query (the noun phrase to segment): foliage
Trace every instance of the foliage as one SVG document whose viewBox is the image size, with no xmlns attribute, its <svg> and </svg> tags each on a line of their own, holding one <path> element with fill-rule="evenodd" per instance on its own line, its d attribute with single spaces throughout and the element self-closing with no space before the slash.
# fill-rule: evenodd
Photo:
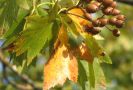
<svg viewBox="0 0 133 90">
<path fill-rule="evenodd" d="M 9 56 L 12 64 L 15 65 L 17 71 L 22 74 L 25 73 L 33 79 L 37 85 L 43 87 L 44 90 L 51 89 L 49 88 L 56 89 L 74 89 L 91 90 L 95 89 L 97 90 L 102 89 L 102 90 L 106 88 L 106 81 L 103 72 L 103 70 L 100 65 L 103 62 L 111 64 L 112 63 L 110 58 L 103 48 L 99 43 L 100 35 L 97 35 L 98 39 L 94 36 L 83 31 L 83 27 L 80 22 L 90 24 L 90 22 L 85 20 L 82 18 L 69 14 L 64 13 L 67 9 L 76 5 L 80 0 L 0 0 L 0 15 L 0 38 L 4 41 L 1 48 L 6 51 L 5 52 L 8 58 Z M 82 10 L 78 8 L 73 8 L 68 12 L 77 15 L 83 16 L 84 14 Z M 8 90 L 15 89 L 11 86 L 5 87 L 3 84 L 2 88 L 0 83 L 0 89 L 5 88 Z M 18 79 L 13 77 L 13 80 L 19 83 L 23 83 Z M 8 75 L 14 76 L 10 71 Z M 43 65 L 44 67 L 44 77 L 43 74 Z M 104 51 L 105 55 L 101 55 Z M 59 85 L 64 85 L 64 88 Z M 71 83 L 73 87 L 70 86 Z M 44 78 L 44 85 L 43 83 Z"/>
</svg>

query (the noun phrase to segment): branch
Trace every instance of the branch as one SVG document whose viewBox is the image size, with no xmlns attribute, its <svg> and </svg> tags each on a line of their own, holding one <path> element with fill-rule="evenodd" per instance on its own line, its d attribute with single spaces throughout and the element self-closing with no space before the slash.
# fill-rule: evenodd
<svg viewBox="0 0 133 90">
<path fill-rule="evenodd" d="M 3 79 L 5 80 L 14 87 L 20 90 L 33 90 L 33 88 L 31 86 L 27 85 L 17 84 L 13 81 L 8 79 L 7 72 L 6 71 L 6 67 L 4 63 L 3 65 Z"/>
<path fill-rule="evenodd" d="M 9 64 L 7 57 L 6 59 L 1 49 L 0 51 L 0 60 L 3 64 L 4 65 L 7 67 L 14 73 L 24 81 L 34 88 L 34 90 L 41 90 L 41 89 L 35 86 L 31 79 L 29 79 L 26 75 L 22 75 L 15 70 L 17 69 L 14 69 L 10 63 Z M 11 82 L 9 82 L 13 84 L 15 83 Z"/>
<path fill-rule="evenodd" d="M 126 4 L 133 5 L 133 0 L 118 0 L 116 1 L 122 3 Z"/>
</svg>

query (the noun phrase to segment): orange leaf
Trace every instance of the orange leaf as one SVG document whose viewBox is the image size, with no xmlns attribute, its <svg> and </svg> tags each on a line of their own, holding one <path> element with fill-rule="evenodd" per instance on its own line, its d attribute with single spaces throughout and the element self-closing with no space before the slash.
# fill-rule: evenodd
<svg viewBox="0 0 133 90">
<path fill-rule="evenodd" d="M 79 50 L 81 58 L 85 60 L 90 63 L 92 63 L 94 58 L 91 53 L 89 49 L 85 43 L 83 43 L 79 46 Z"/>
<path fill-rule="evenodd" d="M 92 23 L 87 20 L 80 17 L 84 17 L 85 16 L 85 12 L 79 8 L 75 8 L 69 11 L 70 15 L 69 13 L 70 18 L 72 18 L 72 20 L 80 24 L 81 25 L 91 24 Z"/>
<path fill-rule="evenodd" d="M 55 87 L 53 86 L 60 84 L 58 85 L 63 85 L 67 78 L 70 80 L 74 81 L 72 82 L 77 82 L 78 70 L 78 66 L 76 58 L 72 55 L 64 44 L 60 44 L 58 47 L 58 48 L 55 53 L 51 58 L 47 64 L 45 65 L 44 72 L 44 90 L 50 89 L 51 87 Z"/>
<path fill-rule="evenodd" d="M 78 57 L 82 60 L 85 60 L 90 63 L 92 63 L 94 58 L 92 54 L 91 53 L 91 52 L 85 43 L 81 43 L 79 46 L 73 49 L 71 50 L 73 50 L 73 54 L 76 56 L 80 56 Z"/>
<path fill-rule="evenodd" d="M 67 32 L 64 27 L 63 24 L 60 28 L 57 40 L 56 41 L 54 44 L 54 49 L 56 49 L 60 43 L 62 43 L 66 45 L 68 43 L 68 39 Z"/>
</svg>

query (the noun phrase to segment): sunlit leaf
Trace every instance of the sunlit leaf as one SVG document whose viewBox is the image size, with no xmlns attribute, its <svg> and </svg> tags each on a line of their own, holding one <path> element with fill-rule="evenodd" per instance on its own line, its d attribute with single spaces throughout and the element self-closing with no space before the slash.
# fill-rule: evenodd
<svg viewBox="0 0 133 90">
<path fill-rule="evenodd" d="M 28 4 L 27 0 L 16 0 L 18 5 L 20 5 L 18 6 L 27 10 L 30 8 Z"/>
<path fill-rule="evenodd" d="M 70 80 L 74 81 L 72 82 L 77 82 L 78 72 L 78 66 L 76 58 L 75 58 L 67 48 L 65 45 L 61 44 L 62 45 L 59 45 L 57 50 L 56 50 L 55 54 L 52 55 L 49 61 L 44 68 L 44 90 L 50 89 L 51 87 L 55 87 L 53 86 L 60 84 L 58 85 L 63 85 L 67 78 Z"/>
<path fill-rule="evenodd" d="M 28 59 L 27 63 L 30 64 L 32 60 L 35 56 L 39 54 L 40 50 L 41 50 L 47 41 L 51 39 L 51 33 L 52 23 L 48 22 L 48 18 L 44 18 L 37 16 L 31 16 L 27 18 L 26 25 L 23 32 L 21 33 L 20 34 L 20 35 L 16 41 L 15 44 L 15 51 L 17 56 L 25 52 L 26 50 L 27 52 L 27 59 Z"/>
</svg>

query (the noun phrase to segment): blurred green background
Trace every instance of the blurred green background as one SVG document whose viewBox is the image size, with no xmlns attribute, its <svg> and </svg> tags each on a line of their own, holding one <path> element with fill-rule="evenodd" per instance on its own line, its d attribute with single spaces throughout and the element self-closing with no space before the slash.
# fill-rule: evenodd
<svg viewBox="0 0 133 90">
<path fill-rule="evenodd" d="M 105 30 L 103 32 L 103 37 L 105 37 L 105 40 L 100 42 L 103 46 L 112 59 L 113 64 L 111 65 L 102 63 L 104 64 L 100 65 L 102 66 L 107 80 L 107 90 L 133 90 L 133 6 L 125 4 L 119 3 L 118 2 L 118 7 L 121 11 L 126 17 L 126 21 L 124 26 L 121 30 L 121 36 L 117 38 L 112 35 L 109 31 Z M 35 83 L 41 87 L 42 86 L 43 78 L 43 65 L 42 65 L 44 62 L 43 57 L 40 57 L 38 62 L 35 63 L 36 67 L 32 66 L 25 71 L 24 73 L 28 74 L 28 75 Z M 0 90 L 15 90 L 15 88 L 7 83 L 6 80 L 4 80 L 2 72 L 2 69 L 0 71 Z M 58 88 L 57 86 L 58 90 L 71 90 L 72 88 L 76 90 L 79 90 L 80 88 L 81 87 L 77 87 L 77 85 L 73 83 L 68 81 L 63 88 Z M 21 83 L 20 79 L 17 76 L 14 78 L 10 78 L 9 76 L 9 79 L 14 79 L 16 82 Z M 12 77 L 12 76 L 14 77 L 15 75 L 9 70 L 8 74 Z M 2 64 L 1 66 L 0 64 L 0 68 L 2 68 Z M 69 84 L 71 83 L 71 85 Z"/>
<path fill-rule="evenodd" d="M 104 46 L 106 51 L 110 54 L 110 56 L 112 59 L 113 64 L 111 65 L 104 64 L 102 65 L 107 79 L 108 85 L 108 89 L 106 90 L 133 90 L 133 6 L 128 5 L 119 3 L 118 6 L 118 7 L 121 11 L 126 17 L 125 25 L 124 26 L 121 30 L 121 35 L 120 37 L 116 39 L 117 38 L 112 38 L 112 36 L 111 35 L 106 33 L 106 37 L 107 37 L 103 43 Z"/>
</svg>

